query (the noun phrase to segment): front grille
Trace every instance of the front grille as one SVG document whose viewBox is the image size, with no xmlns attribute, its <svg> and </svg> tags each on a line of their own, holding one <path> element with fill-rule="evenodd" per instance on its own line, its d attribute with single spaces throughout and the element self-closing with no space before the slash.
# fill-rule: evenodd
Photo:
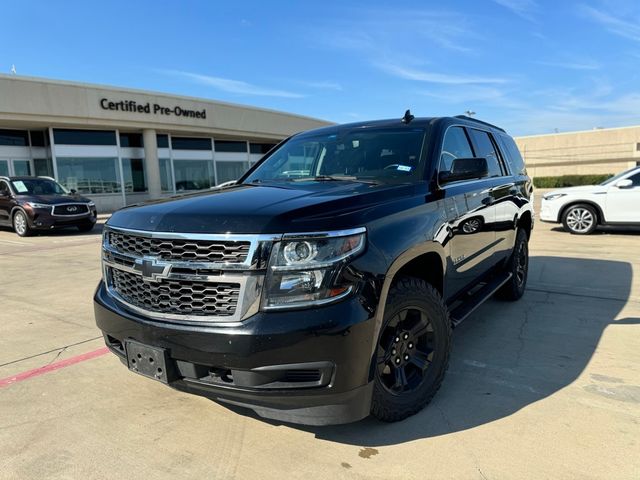
<svg viewBox="0 0 640 480">
<path fill-rule="evenodd" d="M 53 215 L 77 215 L 82 214 L 90 212 L 89 211 L 88 205 L 84 204 L 67 204 L 65 205 L 60 205 L 54 206 L 53 211 Z"/>
<path fill-rule="evenodd" d="M 161 239 L 113 231 L 108 231 L 108 241 L 111 247 L 121 253 L 138 256 L 150 256 L 169 261 L 217 262 L 224 263 L 243 263 L 247 258 L 250 248 L 250 242 L 242 241 L 231 241 L 183 239 Z"/>
<path fill-rule="evenodd" d="M 113 268 L 108 268 L 108 272 L 111 288 L 126 302 L 142 309 L 159 313 L 196 316 L 219 316 L 224 317 L 234 315 L 239 300 L 240 290 L 240 284 L 174 280 L 165 279 L 158 282 L 145 281 L 141 275 Z"/>
</svg>

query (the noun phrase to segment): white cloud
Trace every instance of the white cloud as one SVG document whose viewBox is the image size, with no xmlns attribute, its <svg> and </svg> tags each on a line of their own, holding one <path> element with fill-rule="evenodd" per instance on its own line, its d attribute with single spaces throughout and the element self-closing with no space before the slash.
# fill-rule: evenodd
<svg viewBox="0 0 640 480">
<path fill-rule="evenodd" d="M 508 9 L 518 16 L 527 20 L 534 21 L 533 13 L 538 7 L 538 6 L 535 0 L 492 0 L 496 3 Z"/>
<path fill-rule="evenodd" d="M 610 32 L 628 39 L 640 42 L 640 19 L 638 18 L 627 20 L 611 14 L 607 12 L 602 11 L 590 6 L 582 6 L 583 13 L 588 17 L 604 26 Z"/>
<path fill-rule="evenodd" d="M 343 86 L 336 82 L 326 81 L 300 81 L 299 84 L 312 88 L 317 89 L 324 90 L 328 90 L 343 91 Z"/>
<path fill-rule="evenodd" d="M 183 78 L 196 83 L 212 87 L 222 91 L 237 94 L 253 96 L 263 96 L 287 98 L 301 98 L 305 96 L 298 93 L 285 90 L 267 88 L 251 84 L 244 81 L 206 75 L 191 72 L 175 70 L 159 70 L 163 73 Z"/>
<path fill-rule="evenodd" d="M 455 75 L 424 71 L 387 63 L 373 63 L 376 67 L 392 75 L 400 78 L 422 82 L 439 84 L 454 85 L 485 84 L 502 84 L 507 83 L 508 79 L 493 77 L 488 77 L 468 75 Z"/>
<path fill-rule="evenodd" d="M 575 70 L 598 70 L 602 67 L 600 64 L 593 62 L 562 62 L 542 61 L 538 61 L 537 64 L 542 65 L 561 68 Z"/>
<path fill-rule="evenodd" d="M 346 12 L 345 19 L 340 19 L 318 27 L 315 34 L 324 43 L 334 48 L 347 49 L 363 52 L 379 54 L 382 49 L 391 52 L 405 52 L 408 46 L 416 47 L 415 40 L 421 41 L 420 46 L 437 46 L 459 52 L 469 52 L 473 50 L 471 40 L 478 37 L 462 12 L 406 9 L 395 7 L 386 9 L 374 8 Z"/>
</svg>

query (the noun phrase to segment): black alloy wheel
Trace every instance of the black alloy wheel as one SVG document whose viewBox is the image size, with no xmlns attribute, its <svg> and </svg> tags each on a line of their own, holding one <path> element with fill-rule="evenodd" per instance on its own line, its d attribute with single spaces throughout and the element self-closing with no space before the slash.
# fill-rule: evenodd
<svg viewBox="0 0 640 480">
<path fill-rule="evenodd" d="M 384 388 L 392 394 L 398 395 L 408 391 L 416 390 L 425 380 L 427 371 L 433 360 L 434 349 L 433 328 L 426 312 L 422 309 L 415 307 L 409 307 L 397 313 L 387 324 L 381 336 L 377 352 L 377 363 L 378 375 Z"/>
<path fill-rule="evenodd" d="M 378 339 L 373 360 L 374 385 L 371 412 L 378 419 L 389 422 L 402 420 L 420 411 L 433 397 L 442 383 L 447 368 L 451 346 L 451 324 L 447 308 L 440 294 L 434 287 L 423 280 L 412 277 L 399 277 L 391 286 L 385 307 L 385 313 Z"/>
</svg>

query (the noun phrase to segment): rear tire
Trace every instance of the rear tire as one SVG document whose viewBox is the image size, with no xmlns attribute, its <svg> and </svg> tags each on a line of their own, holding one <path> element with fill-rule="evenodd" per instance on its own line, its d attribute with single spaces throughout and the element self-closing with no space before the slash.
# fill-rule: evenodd
<svg viewBox="0 0 640 480">
<path fill-rule="evenodd" d="M 29 237 L 32 233 L 32 229 L 30 228 L 26 214 L 21 210 L 17 210 L 13 217 L 13 228 L 16 234 L 22 237 Z"/>
<path fill-rule="evenodd" d="M 521 298 L 525 291 L 528 274 L 529 259 L 528 252 L 528 237 L 526 232 L 522 229 L 517 229 L 516 240 L 513 251 L 506 265 L 506 271 L 512 274 L 511 278 L 500 288 L 496 294 L 497 297 L 504 300 L 515 301 Z"/>
<path fill-rule="evenodd" d="M 597 228 L 598 222 L 598 218 L 596 210 L 592 206 L 585 204 L 577 204 L 567 208 L 562 217 L 562 221 L 564 228 L 572 234 L 581 235 L 591 234 Z"/>
<path fill-rule="evenodd" d="M 376 348 L 374 384 L 371 412 L 378 419 L 387 422 L 393 422 L 402 420 L 422 410 L 429 402 L 440 387 L 447 369 L 451 347 L 451 324 L 447 308 L 438 291 L 423 280 L 411 277 L 402 277 L 395 281 L 390 290 L 385 310 L 385 315 Z"/>
</svg>

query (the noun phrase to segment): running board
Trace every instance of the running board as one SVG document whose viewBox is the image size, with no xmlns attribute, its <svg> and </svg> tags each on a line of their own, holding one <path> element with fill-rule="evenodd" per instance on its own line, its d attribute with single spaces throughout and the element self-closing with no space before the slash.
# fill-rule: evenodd
<svg viewBox="0 0 640 480">
<path fill-rule="evenodd" d="M 512 276 L 512 272 L 505 272 L 488 281 L 485 285 L 476 292 L 471 295 L 460 305 L 453 310 L 450 315 L 452 326 L 454 328 L 461 324 L 466 318 L 506 283 Z"/>
</svg>

